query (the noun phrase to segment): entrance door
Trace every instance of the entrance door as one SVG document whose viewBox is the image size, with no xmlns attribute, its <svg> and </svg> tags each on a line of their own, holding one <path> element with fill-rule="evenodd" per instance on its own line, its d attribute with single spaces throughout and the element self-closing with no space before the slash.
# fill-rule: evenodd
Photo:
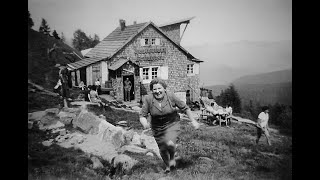
<svg viewBox="0 0 320 180">
<path fill-rule="evenodd" d="M 124 85 L 124 81 L 128 78 L 131 83 L 132 86 L 130 92 L 130 100 L 134 100 L 135 99 L 134 90 L 134 75 L 125 75 L 127 76 L 123 76 L 123 97 L 125 97 Z"/>
</svg>

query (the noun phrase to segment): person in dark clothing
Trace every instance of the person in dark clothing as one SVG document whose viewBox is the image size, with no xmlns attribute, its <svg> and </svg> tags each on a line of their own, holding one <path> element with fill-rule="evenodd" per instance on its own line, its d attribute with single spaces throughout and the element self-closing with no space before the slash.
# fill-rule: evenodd
<svg viewBox="0 0 320 180">
<path fill-rule="evenodd" d="M 171 92 L 166 91 L 167 84 L 161 79 L 156 78 L 151 81 L 150 85 L 150 89 L 152 93 L 146 96 L 143 101 L 143 105 L 140 114 L 140 122 L 145 129 L 151 127 L 155 139 L 159 148 L 162 159 L 166 166 L 165 172 L 167 173 L 170 172 L 170 169 L 175 167 L 176 163 L 175 155 L 176 153 L 176 141 L 180 131 L 180 117 L 177 111 L 177 107 L 178 108 L 187 114 L 189 118 L 191 123 L 195 129 L 198 129 L 200 125 L 194 118 L 192 115 L 190 108 L 173 93 Z M 147 118 L 150 113 L 151 117 L 150 125 L 147 119 Z"/>
<path fill-rule="evenodd" d="M 61 95 L 63 98 L 64 107 L 68 107 L 68 100 L 70 100 L 69 88 L 68 81 L 68 76 L 69 70 L 67 69 L 67 65 L 65 64 L 57 64 L 56 67 L 58 67 L 60 69 L 59 72 L 59 77 L 61 84 Z"/>
<path fill-rule="evenodd" d="M 127 79 L 124 81 L 124 90 L 125 92 L 124 97 L 124 101 L 131 101 L 130 94 L 131 89 L 132 85 L 131 80 L 130 82 L 129 78 L 125 78 Z"/>
</svg>

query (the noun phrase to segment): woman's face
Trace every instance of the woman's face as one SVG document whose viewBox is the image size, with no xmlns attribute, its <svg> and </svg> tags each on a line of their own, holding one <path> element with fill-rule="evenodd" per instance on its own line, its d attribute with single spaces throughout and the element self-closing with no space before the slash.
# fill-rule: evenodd
<svg viewBox="0 0 320 180">
<path fill-rule="evenodd" d="M 152 92 L 155 98 L 158 99 L 162 99 L 164 96 L 165 89 L 164 88 L 161 84 L 157 83 L 159 84 L 154 84 L 153 87 Z"/>
</svg>

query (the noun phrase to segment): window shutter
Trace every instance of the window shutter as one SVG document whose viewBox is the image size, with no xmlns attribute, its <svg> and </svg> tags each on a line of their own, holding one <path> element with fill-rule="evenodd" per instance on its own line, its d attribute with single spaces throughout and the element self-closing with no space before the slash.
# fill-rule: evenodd
<svg viewBox="0 0 320 180">
<path fill-rule="evenodd" d="M 143 79 L 143 68 L 139 68 L 140 72 L 139 70 L 140 74 L 140 80 L 142 83 Z"/>
<path fill-rule="evenodd" d="M 141 46 L 145 46 L 145 39 L 143 38 L 140 39 L 140 44 Z"/>
<path fill-rule="evenodd" d="M 200 73 L 200 69 L 199 71 L 200 67 L 199 69 L 200 65 L 199 63 L 195 63 L 194 66 L 194 74 L 199 74 Z"/>
<path fill-rule="evenodd" d="M 160 38 L 156 38 L 155 43 L 155 45 L 160 45 Z"/>
<path fill-rule="evenodd" d="M 162 79 L 166 79 L 164 80 L 168 79 L 168 66 L 162 66 L 159 68 L 160 72 L 159 77 Z"/>
</svg>

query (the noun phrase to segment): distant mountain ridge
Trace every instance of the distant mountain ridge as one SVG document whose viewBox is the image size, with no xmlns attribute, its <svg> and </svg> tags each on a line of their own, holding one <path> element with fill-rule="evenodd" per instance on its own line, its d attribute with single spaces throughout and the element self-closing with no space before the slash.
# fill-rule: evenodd
<svg viewBox="0 0 320 180">
<path fill-rule="evenodd" d="M 284 40 L 282 41 L 239 41 L 222 43 L 198 45 L 196 46 L 185 46 L 186 49 L 194 56 L 204 61 L 204 62 L 200 64 L 200 76 L 201 84 L 204 84 L 205 86 L 227 84 L 237 78 L 250 74 L 256 74 L 265 73 L 273 71 L 278 71 L 286 69 L 292 69 L 292 40 Z"/>
<path fill-rule="evenodd" d="M 292 69 L 288 69 L 288 70 L 275 71 L 273 72 L 258 74 L 253 75 L 249 75 L 243 76 L 237 79 L 232 82 L 234 84 L 264 84 L 283 83 L 292 82 Z"/>
<path fill-rule="evenodd" d="M 292 69 L 288 70 L 276 71 L 272 72 L 245 76 L 239 78 L 231 83 L 234 84 L 235 88 L 239 94 L 243 105 L 248 104 L 251 100 L 256 103 L 261 103 L 259 104 L 265 105 L 279 103 L 288 105 L 292 105 Z M 221 91 L 229 87 L 229 85 L 214 85 L 212 86 L 206 86 L 207 89 L 211 89 L 214 97 L 220 95 Z"/>
</svg>

